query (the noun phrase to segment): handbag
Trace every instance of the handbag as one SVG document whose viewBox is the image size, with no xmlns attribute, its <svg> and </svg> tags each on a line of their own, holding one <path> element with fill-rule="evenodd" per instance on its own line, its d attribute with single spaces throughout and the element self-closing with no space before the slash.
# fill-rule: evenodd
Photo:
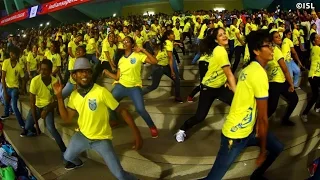
<svg viewBox="0 0 320 180">
<path fill-rule="evenodd" d="M 2 180 L 15 180 L 15 175 L 14 171 L 12 167 L 9 166 L 5 168 L 1 168 L 0 171 L 0 176 Z"/>
</svg>

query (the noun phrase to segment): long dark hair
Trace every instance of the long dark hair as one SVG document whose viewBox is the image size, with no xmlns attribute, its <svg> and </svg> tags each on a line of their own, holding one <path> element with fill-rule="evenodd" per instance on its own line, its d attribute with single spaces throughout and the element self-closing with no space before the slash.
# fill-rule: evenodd
<svg viewBox="0 0 320 180">
<path fill-rule="evenodd" d="M 119 62 L 119 61 L 125 54 L 125 50 L 118 50 L 115 55 L 114 58 L 115 62 Z M 135 46 L 135 42 L 133 38 L 129 36 L 124 37 L 127 38 L 131 41 L 130 42 L 133 46 L 134 47 Z"/>
<path fill-rule="evenodd" d="M 160 48 L 160 50 L 163 50 L 166 43 L 165 41 L 169 39 L 168 38 L 169 35 L 175 33 L 171 30 L 167 30 L 167 32 L 166 30 L 160 39 L 160 44 L 159 42 Z"/>
<path fill-rule="evenodd" d="M 315 40 L 317 33 L 315 33 L 315 32 L 311 34 L 310 37 L 310 42 L 311 42 L 314 47 L 315 45 L 313 41 L 315 41 Z"/>
<path fill-rule="evenodd" d="M 286 38 L 287 34 L 291 32 L 288 28 L 287 31 L 286 29 L 283 33 L 283 39 L 281 40 L 284 40 Z"/>
<path fill-rule="evenodd" d="M 219 27 L 214 29 L 210 29 L 207 31 L 207 35 L 200 43 L 200 54 L 203 55 L 210 55 L 213 51 L 216 46 L 218 46 L 218 43 L 215 41 L 217 38 L 219 30 L 222 29 L 224 30 L 224 28 Z"/>
</svg>

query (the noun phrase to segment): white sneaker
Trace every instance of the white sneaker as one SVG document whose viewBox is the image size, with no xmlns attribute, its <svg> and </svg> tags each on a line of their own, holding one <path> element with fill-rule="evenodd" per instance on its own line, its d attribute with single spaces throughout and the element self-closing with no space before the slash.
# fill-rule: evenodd
<svg viewBox="0 0 320 180">
<path fill-rule="evenodd" d="M 176 138 L 176 141 L 180 143 L 180 142 L 184 142 L 184 141 L 186 137 L 185 131 L 181 130 L 180 130 L 175 134 Z"/>
<path fill-rule="evenodd" d="M 308 118 L 307 115 L 300 115 L 301 120 L 304 122 L 308 122 Z"/>
<path fill-rule="evenodd" d="M 315 112 L 318 113 L 320 113 L 320 108 L 315 108 Z"/>
</svg>

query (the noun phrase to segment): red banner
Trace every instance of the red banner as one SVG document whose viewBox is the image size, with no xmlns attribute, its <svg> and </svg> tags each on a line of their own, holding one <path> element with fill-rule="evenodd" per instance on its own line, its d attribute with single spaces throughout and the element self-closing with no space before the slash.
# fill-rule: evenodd
<svg viewBox="0 0 320 180">
<path fill-rule="evenodd" d="M 23 9 L 25 10 L 21 10 L 10 15 L 2 18 L 0 20 L 0 26 L 2 26 L 15 22 L 23 20 L 28 18 L 28 9 Z"/>
<path fill-rule="evenodd" d="M 37 13 L 40 15 L 49 13 L 61 10 L 67 8 L 84 3 L 91 1 L 89 0 L 57 0 L 41 5 L 41 10 Z"/>
</svg>

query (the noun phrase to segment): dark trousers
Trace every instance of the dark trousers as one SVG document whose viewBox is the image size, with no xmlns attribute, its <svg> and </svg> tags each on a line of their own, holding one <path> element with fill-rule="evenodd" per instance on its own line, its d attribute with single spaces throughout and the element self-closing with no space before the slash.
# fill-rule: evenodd
<svg viewBox="0 0 320 180">
<path fill-rule="evenodd" d="M 192 44 L 191 35 L 191 33 L 189 32 L 183 32 L 183 42 L 186 38 L 187 36 L 189 39 L 189 43 Z"/>
<path fill-rule="evenodd" d="M 278 102 L 281 94 L 284 98 L 285 98 L 288 104 L 286 112 L 283 117 L 282 120 L 283 121 L 288 121 L 298 102 L 298 97 L 295 91 L 291 92 L 288 91 L 288 90 L 290 86 L 288 82 L 280 83 L 273 82 L 269 82 L 269 89 L 268 108 L 268 117 L 271 117 L 274 112 L 276 111 L 278 104 Z"/>
<path fill-rule="evenodd" d="M 202 82 L 203 78 L 205 75 L 208 69 L 208 67 L 209 63 L 205 61 L 200 61 L 199 64 L 199 69 L 200 83 Z M 190 93 L 189 97 L 193 97 L 192 98 L 199 92 L 200 92 L 201 87 L 200 86 L 199 84 L 198 86 L 194 88 L 192 92 Z"/>
<path fill-rule="evenodd" d="M 112 69 L 108 61 L 103 61 L 102 64 L 99 63 L 95 65 L 93 74 L 92 79 L 93 77 L 93 82 L 96 82 L 97 78 L 100 76 L 103 71 L 103 70 L 107 69 L 108 71 L 112 72 Z"/>
<path fill-rule="evenodd" d="M 245 46 L 236 46 L 234 50 L 235 52 L 235 60 L 232 66 L 232 71 L 234 74 L 237 69 L 240 62 L 241 56 L 241 55 L 244 56 Z"/>
<path fill-rule="evenodd" d="M 317 101 L 319 97 L 320 79 L 320 77 L 311 77 L 309 78 L 308 78 L 311 88 L 312 92 L 312 96 L 309 100 L 305 109 L 303 112 L 303 115 L 307 115 L 313 106 Z M 315 107 L 316 108 L 320 108 L 319 103 L 317 103 Z"/>
<path fill-rule="evenodd" d="M 255 132 L 252 132 L 248 137 L 241 139 L 231 139 L 221 134 L 220 148 L 213 166 L 207 177 L 203 179 L 210 180 L 221 180 L 236 159 L 239 155 L 246 147 L 255 146 L 260 146 L 260 141 L 257 137 Z M 268 132 L 266 140 L 266 148 L 268 153 L 264 162 L 253 172 L 252 177 L 257 178 L 261 177 L 264 173 L 272 164 L 284 149 L 283 145 L 272 133 Z M 233 141 L 232 145 L 230 145 L 230 141 Z"/>
<path fill-rule="evenodd" d="M 159 86 L 161 79 L 163 75 L 164 74 L 170 78 L 174 81 L 175 89 L 175 97 L 178 98 L 180 97 L 180 83 L 179 74 L 175 74 L 175 78 L 176 77 L 174 80 L 171 76 L 171 69 L 169 65 L 165 66 L 155 65 L 152 74 L 152 82 L 151 86 L 149 86 L 145 88 L 144 87 L 142 91 L 143 95 L 144 95 L 154 90 Z"/>
<path fill-rule="evenodd" d="M 224 102 L 230 106 L 231 105 L 234 94 L 233 92 L 223 85 L 222 87 L 218 88 L 212 88 L 205 86 L 201 84 L 200 96 L 197 110 L 195 115 L 189 119 L 181 126 L 180 130 L 182 130 L 186 131 L 193 127 L 195 125 L 200 123 L 205 120 L 206 117 L 211 107 L 211 106 L 215 99 L 218 99 Z"/>
<path fill-rule="evenodd" d="M 178 46 L 182 51 L 184 56 L 185 54 L 185 48 L 183 42 L 182 42 L 179 40 L 175 40 L 175 42 L 180 43 L 184 46 L 180 47 L 182 46 Z"/>
<path fill-rule="evenodd" d="M 229 44 L 228 42 L 229 46 L 229 61 L 231 62 L 233 54 L 234 54 L 234 40 L 229 40 Z"/>
</svg>

